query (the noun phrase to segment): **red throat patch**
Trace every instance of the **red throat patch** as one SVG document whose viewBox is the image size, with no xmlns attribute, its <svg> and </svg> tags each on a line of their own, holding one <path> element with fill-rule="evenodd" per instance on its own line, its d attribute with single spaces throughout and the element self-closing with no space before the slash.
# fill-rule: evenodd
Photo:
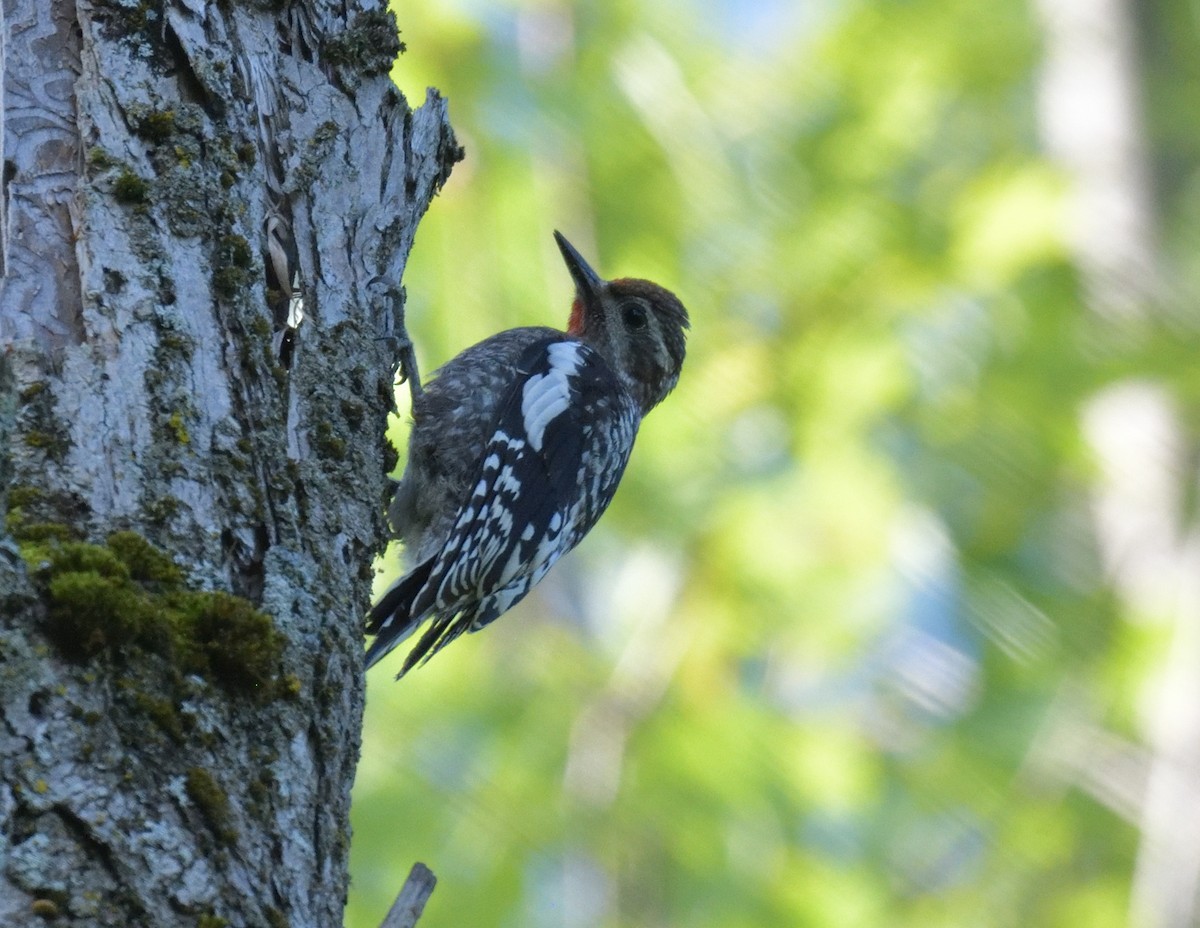
<svg viewBox="0 0 1200 928">
<path fill-rule="evenodd" d="M 579 336 L 583 333 L 584 325 L 584 310 L 582 301 L 578 296 L 573 300 L 567 328 L 567 332 L 574 336 Z"/>
</svg>

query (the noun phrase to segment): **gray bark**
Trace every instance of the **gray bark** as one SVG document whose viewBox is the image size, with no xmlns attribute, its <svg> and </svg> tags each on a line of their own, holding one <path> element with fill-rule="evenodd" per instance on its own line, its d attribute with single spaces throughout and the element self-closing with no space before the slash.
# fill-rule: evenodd
<svg viewBox="0 0 1200 928">
<path fill-rule="evenodd" d="M 347 887 L 348 809 L 363 706 L 360 625 L 380 544 L 389 453 L 383 437 L 403 329 L 401 278 L 418 221 L 460 154 L 436 92 L 412 112 L 387 76 L 397 49 L 391 16 L 371 0 L 215 3 L 193 0 L 4 0 L 0 316 L 0 507 L 6 515 L 0 577 L 0 924 L 96 925 L 340 925 Z M 130 539 L 143 539 L 168 554 L 181 572 L 140 565 Z"/>
</svg>

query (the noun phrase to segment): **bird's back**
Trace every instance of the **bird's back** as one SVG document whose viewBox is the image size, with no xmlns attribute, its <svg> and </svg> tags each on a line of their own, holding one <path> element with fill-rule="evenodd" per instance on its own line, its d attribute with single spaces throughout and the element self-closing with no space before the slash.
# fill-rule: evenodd
<svg viewBox="0 0 1200 928">
<path fill-rule="evenodd" d="M 393 531 L 405 542 L 408 565 L 419 564 L 438 552 L 451 529 L 458 502 L 467 498 L 487 441 L 493 434 L 500 409 L 514 383 L 514 372 L 525 349 L 542 338 L 563 334 L 549 327 L 520 327 L 498 333 L 463 351 L 436 371 L 433 378 L 414 402 L 406 470 L 393 498 L 390 515 Z"/>
</svg>

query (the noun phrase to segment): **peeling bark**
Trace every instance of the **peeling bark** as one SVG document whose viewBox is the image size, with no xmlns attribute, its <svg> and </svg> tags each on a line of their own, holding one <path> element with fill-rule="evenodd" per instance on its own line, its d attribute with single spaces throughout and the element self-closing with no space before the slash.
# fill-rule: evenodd
<svg viewBox="0 0 1200 928">
<path fill-rule="evenodd" d="M 347 884 L 348 811 L 362 706 L 360 620 L 381 542 L 389 451 L 383 438 L 403 325 L 401 278 L 418 221 L 460 154 L 436 92 L 413 112 L 386 75 L 399 48 L 391 15 L 369 0 L 242 3 L 4 0 L 0 319 L 0 505 L 7 517 L 0 564 L 0 924 L 26 924 L 51 915 L 70 925 L 340 925 Z M 146 539 L 180 569 L 140 560 L 128 539 Z"/>
</svg>

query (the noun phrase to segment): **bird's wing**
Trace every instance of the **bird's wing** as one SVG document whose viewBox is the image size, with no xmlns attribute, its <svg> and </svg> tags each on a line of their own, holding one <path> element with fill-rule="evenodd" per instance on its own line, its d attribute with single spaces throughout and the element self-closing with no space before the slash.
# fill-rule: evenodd
<svg viewBox="0 0 1200 928">
<path fill-rule="evenodd" d="M 522 356 L 515 381 L 501 407 L 468 500 L 459 509 L 454 526 L 413 606 L 413 614 L 463 612 L 471 631 L 483 626 L 520 600 L 562 554 L 569 550 L 586 534 L 612 498 L 631 451 L 638 419 L 635 405 L 601 356 L 583 343 L 561 336 L 536 341 Z"/>
</svg>

